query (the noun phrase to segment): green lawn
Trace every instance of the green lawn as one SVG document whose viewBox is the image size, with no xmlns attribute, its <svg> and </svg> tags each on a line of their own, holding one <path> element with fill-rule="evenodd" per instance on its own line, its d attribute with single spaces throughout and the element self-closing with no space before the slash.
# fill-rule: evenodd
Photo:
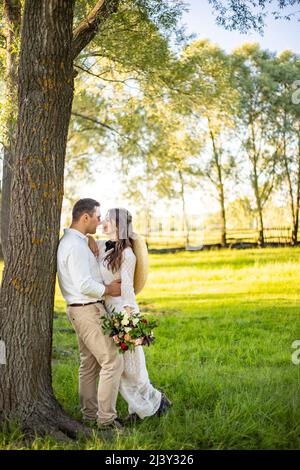
<svg viewBox="0 0 300 470">
<path fill-rule="evenodd" d="M 18 430 L 11 436 L 0 435 L 0 448 L 21 448 L 148 449 L 300 449 L 300 367 L 291 362 L 292 342 L 300 338 L 299 296 L 300 292 L 300 249 L 276 249 L 183 253 L 151 256 L 151 272 L 146 288 L 139 297 L 142 310 L 158 318 L 159 326 L 156 330 L 156 344 L 145 350 L 150 377 L 154 385 L 165 390 L 174 403 L 172 411 L 162 418 L 150 418 L 108 444 L 98 438 L 68 446 L 55 442 L 52 438 L 36 439 L 31 446 L 23 446 Z M 62 297 L 57 292 L 53 360 L 54 389 L 59 400 L 72 416 L 80 418 L 77 394 L 78 355 L 76 337 L 66 319 Z M 118 405 L 121 416 L 127 415 L 125 403 L 120 398 Z"/>
</svg>

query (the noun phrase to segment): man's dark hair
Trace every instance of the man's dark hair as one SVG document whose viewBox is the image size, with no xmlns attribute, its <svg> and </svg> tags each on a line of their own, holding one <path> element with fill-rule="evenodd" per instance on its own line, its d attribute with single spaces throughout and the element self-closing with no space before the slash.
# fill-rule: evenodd
<svg viewBox="0 0 300 470">
<path fill-rule="evenodd" d="M 87 213 L 92 217 L 95 211 L 95 207 L 100 207 L 100 203 L 97 201 L 93 199 L 88 198 L 84 198 L 77 201 L 74 206 L 72 212 L 72 220 L 76 222 L 77 222 L 84 213 Z"/>
</svg>

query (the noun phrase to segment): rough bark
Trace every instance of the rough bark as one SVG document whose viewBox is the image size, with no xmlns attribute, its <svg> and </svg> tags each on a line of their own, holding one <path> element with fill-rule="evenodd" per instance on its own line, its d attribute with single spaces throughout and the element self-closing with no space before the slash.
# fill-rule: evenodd
<svg viewBox="0 0 300 470">
<path fill-rule="evenodd" d="M 3 151 L 3 170 L 2 187 L 1 210 L 1 242 L 3 255 L 5 260 L 7 248 L 7 243 L 10 212 L 10 197 L 13 163 L 14 148 L 16 136 L 17 102 L 17 90 L 18 50 L 19 32 L 21 20 L 21 5 L 19 0 L 4 0 L 4 18 L 6 29 L 6 110 L 7 114 L 6 127 L 6 140 Z"/>
<path fill-rule="evenodd" d="M 0 418 L 8 422 L 13 418 L 27 431 L 60 433 L 61 431 L 72 437 L 85 428 L 65 415 L 53 394 L 51 380 L 51 356 L 54 294 L 56 266 L 56 257 L 63 190 L 64 161 L 73 94 L 72 31 L 74 0 L 26 0 L 22 29 L 19 75 L 18 117 L 14 172 L 12 181 L 11 210 L 7 255 L 1 291 L 0 330 L 7 349 L 7 365 L 0 365 Z"/>
</svg>

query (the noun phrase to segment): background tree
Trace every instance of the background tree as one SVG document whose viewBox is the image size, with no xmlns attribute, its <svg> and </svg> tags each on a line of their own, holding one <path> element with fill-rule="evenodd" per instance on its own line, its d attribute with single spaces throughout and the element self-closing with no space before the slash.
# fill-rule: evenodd
<svg viewBox="0 0 300 470">
<path fill-rule="evenodd" d="M 300 57 L 290 51 L 286 51 L 276 57 L 274 66 L 272 69 L 272 75 L 276 85 L 274 92 L 271 98 L 273 107 L 272 119 L 274 132 L 274 138 L 277 142 L 277 146 L 280 157 L 280 165 L 278 168 L 278 177 L 282 187 L 286 186 L 287 190 L 290 212 L 292 231 L 291 242 L 293 245 L 297 243 L 297 238 L 299 221 L 300 181 L 300 112 L 299 105 L 294 104 L 292 99 L 293 89 L 293 85 L 299 76 L 300 70 Z"/>
<path fill-rule="evenodd" d="M 186 188 L 192 188 L 195 183 L 192 164 L 193 157 L 199 153 L 201 142 L 195 132 L 195 124 L 186 116 L 176 113 L 169 98 L 169 87 L 165 87 L 164 92 L 153 102 L 149 96 L 143 94 L 139 99 L 140 105 L 134 104 L 136 111 L 135 115 L 125 114 L 122 121 L 124 133 L 128 136 L 128 140 L 117 149 L 127 166 L 141 171 L 144 190 L 144 207 L 146 218 L 150 208 L 149 197 L 152 201 L 157 199 L 174 200 L 179 199 L 181 203 L 181 210 L 184 223 L 185 239 L 186 245 L 189 245 L 189 221 L 186 203 Z M 141 184 L 141 174 L 138 172 L 129 179 L 126 171 L 124 181 L 127 194 L 136 186 Z M 131 102 L 137 102 L 137 98 L 132 98 Z M 145 200 L 145 194 L 149 196 Z M 124 165 L 122 171 L 124 175 Z"/>
<path fill-rule="evenodd" d="M 263 209 L 274 187 L 276 180 L 276 166 L 278 162 L 278 149 L 273 139 L 271 119 L 272 109 L 272 95 L 276 86 L 270 71 L 273 65 L 273 56 L 267 51 L 260 51 L 258 44 L 246 45 L 234 51 L 233 58 L 235 70 L 234 75 L 235 79 L 234 84 L 239 94 L 239 104 L 235 119 L 235 130 L 242 146 L 242 151 L 250 164 L 249 168 L 250 172 L 249 177 L 255 199 L 259 233 L 258 242 L 262 247 L 264 243 Z"/>
<path fill-rule="evenodd" d="M 227 143 L 231 141 L 230 131 L 233 125 L 233 117 L 237 96 L 232 84 L 232 72 L 229 57 L 217 46 L 206 40 L 199 40 L 191 43 L 184 51 L 182 57 L 183 63 L 187 65 L 190 74 L 186 79 L 185 89 L 188 93 L 187 98 L 188 113 L 191 112 L 199 121 L 199 127 L 202 131 L 201 139 L 206 142 L 198 159 L 197 165 L 200 178 L 208 179 L 215 190 L 220 208 L 221 234 L 221 245 L 226 246 L 226 228 L 225 185 L 229 179 L 233 178 L 235 162 L 231 155 L 230 149 Z"/>
</svg>

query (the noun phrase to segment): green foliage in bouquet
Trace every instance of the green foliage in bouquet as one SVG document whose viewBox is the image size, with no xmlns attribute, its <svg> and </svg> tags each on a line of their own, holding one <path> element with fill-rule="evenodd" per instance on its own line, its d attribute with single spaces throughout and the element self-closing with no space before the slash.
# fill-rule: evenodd
<svg viewBox="0 0 300 470">
<path fill-rule="evenodd" d="M 102 318 L 103 322 L 102 326 L 104 334 L 112 337 L 120 353 L 124 353 L 128 350 L 134 350 L 135 347 L 139 345 L 150 345 L 154 340 L 153 330 L 157 325 L 157 321 L 151 321 L 142 316 L 138 313 L 129 314 L 126 312 L 119 312 L 113 311 L 111 318 L 103 316 Z"/>
</svg>

